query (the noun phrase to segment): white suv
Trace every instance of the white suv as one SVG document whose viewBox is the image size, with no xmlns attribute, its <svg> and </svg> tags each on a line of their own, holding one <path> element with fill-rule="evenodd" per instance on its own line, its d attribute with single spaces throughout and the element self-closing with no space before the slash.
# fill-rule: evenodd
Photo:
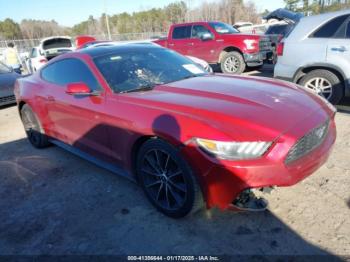
<svg viewBox="0 0 350 262">
<path fill-rule="evenodd" d="M 74 49 L 73 44 L 70 37 L 62 36 L 53 36 L 55 37 L 50 37 L 42 39 L 38 47 L 33 47 L 30 54 L 27 66 L 29 69 L 30 73 L 34 73 L 51 59 L 55 57 L 60 54 L 72 51 Z"/>
<path fill-rule="evenodd" d="M 278 59 L 274 71 L 274 77 L 277 78 L 294 82 L 314 90 L 332 103 L 337 104 L 343 96 L 350 96 L 350 10 L 335 12 L 301 18 L 289 35 L 278 45 L 277 50 Z"/>
</svg>

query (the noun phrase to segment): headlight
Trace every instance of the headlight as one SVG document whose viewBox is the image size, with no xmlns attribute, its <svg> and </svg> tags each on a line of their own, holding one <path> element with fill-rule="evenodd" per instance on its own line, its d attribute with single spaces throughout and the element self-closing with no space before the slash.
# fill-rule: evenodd
<svg viewBox="0 0 350 262">
<path fill-rule="evenodd" d="M 219 158 L 232 160 L 249 159 L 257 158 L 263 155 L 271 145 L 271 142 L 264 142 L 260 141 L 252 142 L 226 142 L 218 141 L 196 138 L 195 140 L 201 149 Z"/>
</svg>

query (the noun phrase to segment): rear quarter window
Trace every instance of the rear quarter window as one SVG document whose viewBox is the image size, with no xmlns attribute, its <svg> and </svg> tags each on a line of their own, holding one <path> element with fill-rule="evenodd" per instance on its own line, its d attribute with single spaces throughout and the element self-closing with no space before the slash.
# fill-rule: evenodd
<svg viewBox="0 0 350 262">
<path fill-rule="evenodd" d="M 178 26 L 173 29 L 172 36 L 173 39 L 182 39 L 191 38 L 191 30 L 192 26 Z"/>
<path fill-rule="evenodd" d="M 312 33 L 310 37 L 315 38 L 332 38 L 339 35 L 337 33 L 341 28 L 341 27 L 347 18 L 349 18 L 349 15 L 342 15 L 331 20 L 319 28 L 313 33 Z"/>
</svg>

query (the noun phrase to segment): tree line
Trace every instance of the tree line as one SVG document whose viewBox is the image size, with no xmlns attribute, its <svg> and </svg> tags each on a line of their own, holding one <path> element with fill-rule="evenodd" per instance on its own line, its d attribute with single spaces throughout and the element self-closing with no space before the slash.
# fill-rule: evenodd
<svg viewBox="0 0 350 262">
<path fill-rule="evenodd" d="M 112 34 L 136 33 L 149 32 L 165 32 L 171 24 L 191 21 L 210 20 L 217 20 L 232 24 L 241 21 L 247 21 L 258 24 L 261 20 L 261 15 L 253 2 L 246 2 L 242 0 L 224 0 L 214 1 L 203 0 L 199 6 L 193 6 L 193 0 L 184 0 L 171 3 L 162 8 L 153 8 L 149 10 L 134 12 L 130 14 L 125 12 L 120 14 L 108 15 L 108 18 Z M 9 18 L 0 22 L 0 39 L 30 39 L 41 38 L 54 35 L 69 35 L 73 36 L 81 34 L 98 35 L 106 35 L 106 14 L 102 14 L 98 19 L 91 16 L 86 20 L 71 27 L 64 27 L 58 24 L 55 20 L 47 21 L 29 19 L 25 19 L 18 23 Z M 337 10 L 350 7 L 350 0 L 284 0 L 286 8 L 297 12 L 302 12 L 307 15 L 320 13 Z M 270 11 L 265 10 L 264 14 Z"/>
<path fill-rule="evenodd" d="M 284 0 L 287 9 L 297 12 L 303 12 L 305 15 L 316 14 L 335 11 L 342 9 L 350 8 L 350 0 Z"/>
</svg>

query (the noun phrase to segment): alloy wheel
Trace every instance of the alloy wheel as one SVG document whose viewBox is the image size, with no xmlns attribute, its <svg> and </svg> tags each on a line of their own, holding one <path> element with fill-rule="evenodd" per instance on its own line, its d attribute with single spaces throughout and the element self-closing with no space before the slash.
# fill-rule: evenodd
<svg viewBox="0 0 350 262">
<path fill-rule="evenodd" d="M 306 82 L 304 86 L 308 88 L 313 89 L 317 94 L 322 96 L 328 100 L 332 95 L 333 89 L 331 84 L 327 79 L 320 77 L 314 77 L 316 78 L 312 78 Z"/>
<path fill-rule="evenodd" d="M 224 67 L 227 72 L 233 73 L 237 72 L 238 68 L 239 70 L 239 65 L 240 61 L 235 57 L 233 56 L 231 56 L 227 58 L 224 62 Z"/>
<path fill-rule="evenodd" d="M 183 172 L 171 155 L 164 151 L 156 149 L 152 149 L 145 154 L 142 161 L 141 170 L 143 176 L 145 189 L 151 198 L 162 208 L 170 211 L 172 210 L 176 210 L 182 207 L 186 201 L 188 188 Z"/>
</svg>

